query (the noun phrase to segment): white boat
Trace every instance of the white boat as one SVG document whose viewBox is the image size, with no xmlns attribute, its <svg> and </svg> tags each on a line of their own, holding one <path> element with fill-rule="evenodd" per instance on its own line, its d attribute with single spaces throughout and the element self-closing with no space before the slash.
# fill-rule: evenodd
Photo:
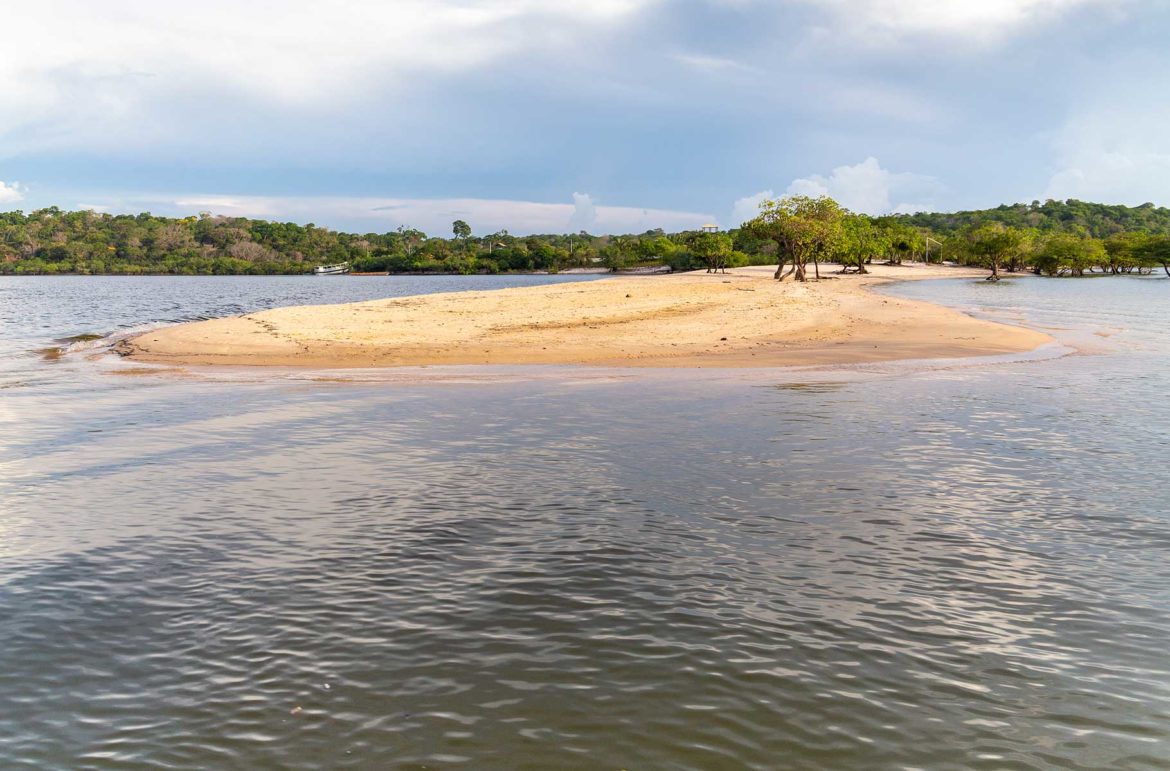
<svg viewBox="0 0 1170 771">
<path fill-rule="evenodd" d="M 313 275 L 335 275 L 346 274 L 350 272 L 350 267 L 348 263 L 339 263 L 341 264 L 317 266 L 313 270 Z"/>
</svg>

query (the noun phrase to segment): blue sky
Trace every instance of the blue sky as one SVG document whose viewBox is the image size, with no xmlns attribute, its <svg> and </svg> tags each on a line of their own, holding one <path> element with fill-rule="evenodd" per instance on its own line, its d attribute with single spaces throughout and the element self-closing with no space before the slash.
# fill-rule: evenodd
<svg viewBox="0 0 1170 771">
<path fill-rule="evenodd" d="M 104 211 L 188 214 L 203 211 L 297 221 L 361 231 L 387 231 L 403 224 L 446 234 L 453 218 L 467 219 L 476 232 L 634 231 L 738 224 L 764 196 L 827 192 L 857 211 L 955 210 L 1052 197 L 1170 206 L 1170 3 L 1153 0 L 396 0 L 162 3 L 156 0 L 45 0 L 10 4 L 0 29 L 0 208 L 89 207 Z"/>
</svg>

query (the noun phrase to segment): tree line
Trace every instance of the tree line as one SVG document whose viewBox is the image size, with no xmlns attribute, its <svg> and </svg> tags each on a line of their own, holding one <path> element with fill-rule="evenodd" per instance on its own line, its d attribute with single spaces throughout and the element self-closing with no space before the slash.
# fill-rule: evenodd
<svg viewBox="0 0 1170 771">
<path fill-rule="evenodd" d="M 872 262 L 947 261 L 986 267 L 995 278 L 1003 271 L 1029 270 L 1047 275 L 1148 272 L 1160 266 L 1170 275 L 1170 210 L 1149 205 L 1126 207 L 1071 201 L 1052 201 L 969 212 L 872 217 L 848 211 L 831 199 L 792 197 L 762 203 L 760 215 L 726 232 L 650 230 L 640 234 L 594 235 L 587 232 L 515 236 L 504 230 L 478 235 L 466 221 L 454 221 L 450 237 L 432 236 L 405 226 L 386 233 L 345 233 L 318 226 L 203 214 L 182 218 L 46 209 L 0 213 L 0 274 L 304 274 L 319 264 L 348 263 L 355 272 L 428 273 L 481 273 L 551 271 L 585 268 L 617 270 L 666 265 L 675 270 L 707 269 L 712 271 L 752 264 L 776 264 L 778 278 L 815 279 L 823 262 L 840 262 L 846 271 L 863 273 Z"/>
<path fill-rule="evenodd" d="M 1149 273 L 1159 267 L 1170 277 L 1170 212 L 1152 207 L 1108 207 L 1071 201 L 1059 206 L 1053 202 L 1026 208 L 1037 216 L 1030 219 L 1028 228 L 999 221 L 986 211 L 984 216 L 959 216 L 952 220 L 938 219 L 941 227 L 934 229 L 915 224 L 929 217 L 943 218 L 955 215 L 926 215 L 874 217 L 849 212 L 829 197 L 794 196 L 761 202 L 759 215 L 744 224 L 741 229 L 773 244 L 778 266 L 774 278 L 807 281 L 810 262 L 815 277 L 819 278 L 820 262 L 841 262 L 843 271 L 866 272 L 866 265 L 879 258 L 896 265 L 906 258 L 988 268 L 988 280 L 999 281 L 1002 271 L 1015 272 L 1026 270 L 1045 276 L 1084 276 L 1091 273 L 1119 275 Z M 1142 212 L 1144 229 L 1130 230 L 1107 226 L 1100 214 L 1119 209 Z M 1102 238 L 1090 230 L 1090 224 L 1100 233 L 1109 233 Z M 1020 207 L 1008 207 L 1016 215 Z M 1123 221 L 1137 221 L 1127 216 Z"/>
<path fill-rule="evenodd" d="M 818 278 L 821 262 L 841 262 L 843 271 L 866 273 L 866 265 L 882 259 L 895 264 L 905 259 L 940 262 L 946 261 L 989 269 L 988 281 L 998 281 L 1003 271 L 1031 270 L 1033 274 L 1051 276 L 1084 276 L 1088 274 L 1144 274 L 1161 267 L 1170 277 L 1170 227 L 1160 226 L 1154 218 L 1147 221 L 1147 229 L 1133 230 L 1114 229 L 1104 238 L 1094 235 L 1083 222 L 1071 217 L 1059 228 L 1050 220 L 1047 227 L 1020 227 L 990 218 L 960 218 L 945 232 L 914 224 L 926 215 L 873 217 L 852 213 L 828 197 L 812 198 L 796 196 L 763 201 L 756 218 L 744 223 L 743 229 L 775 244 L 778 281 L 791 276 L 797 281 L 806 281 L 809 262 Z M 1091 211 L 1078 201 L 1068 201 L 1065 212 Z M 1166 209 L 1137 208 L 1156 213 Z M 1103 221 L 1098 220 L 1095 227 L 1103 228 Z M 1049 211 L 1059 211 L 1059 207 L 1049 206 Z"/>
</svg>

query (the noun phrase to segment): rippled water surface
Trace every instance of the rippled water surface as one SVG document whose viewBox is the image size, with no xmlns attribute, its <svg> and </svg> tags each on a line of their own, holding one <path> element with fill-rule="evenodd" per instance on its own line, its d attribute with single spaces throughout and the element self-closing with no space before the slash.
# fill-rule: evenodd
<svg viewBox="0 0 1170 771">
<path fill-rule="evenodd" d="M 1048 328 L 1078 353 L 1029 361 L 729 373 L 500 368 L 341 381 L 298 374 L 135 375 L 73 336 L 274 305 L 495 286 L 536 279 L 0 278 L 0 768 L 760 768 L 1165 768 L 1170 766 L 1170 405 L 1170 281 L 1145 279 L 926 282 L 888 289 Z"/>
</svg>

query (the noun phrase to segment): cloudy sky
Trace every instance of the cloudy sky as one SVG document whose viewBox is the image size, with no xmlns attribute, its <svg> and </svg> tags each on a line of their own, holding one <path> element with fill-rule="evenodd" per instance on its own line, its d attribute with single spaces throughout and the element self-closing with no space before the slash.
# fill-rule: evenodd
<svg viewBox="0 0 1170 771">
<path fill-rule="evenodd" d="M 207 211 L 297 221 L 363 231 L 386 231 L 403 224 L 445 234 L 454 218 L 468 219 L 476 232 L 633 231 L 739 224 L 765 195 L 827 192 L 856 211 L 954 210 L 1053 197 L 1170 206 L 1170 3 L 1163 0 L 585 0 L 206 0 L 195 4 L 153 0 L 8 0 L 0 30 L 0 209 L 47 207 L 175 214 Z"/>
</svg>

